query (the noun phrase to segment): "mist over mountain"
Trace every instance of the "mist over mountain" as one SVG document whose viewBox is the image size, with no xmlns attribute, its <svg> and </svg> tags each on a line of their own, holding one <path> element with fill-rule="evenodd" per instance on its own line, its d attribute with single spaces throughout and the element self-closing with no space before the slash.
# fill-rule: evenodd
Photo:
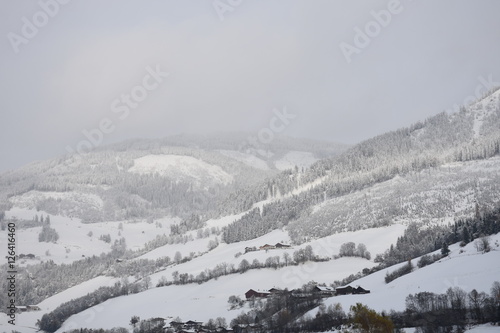
<svg viewBox="0 0 500 333">
<path fill-rule="evenodd" d="M 407 312 L 417 296 L 443 300 L 442 326 L 488 322 L 495 319 L 494 305 L 500 229 L 500 89 L 491 90 L 480 99 L 454 113 L 441 113 L 405 128 L 385 133 L 350 147 L 340 144 L 276 136 L 272 142 L 256 144 L 250 133 L 226 133 L 172 136 L 156 140 L 139 139 L 102 147 L 85 154 L 75 154 L 39 162 L 0 175 L 1 227 L 15 223 L 19 231 L 18 302 L 37 305 L 38 310 L 21 314 L 22 332 L 31 333 L 35 325 L 48 332 L 122 327 L 139 314 L 143 318 L 140 327 L 182 316 L 184 321 L 198 314 L 210 331 L 215 317 L 224 326 L 255 325 L 270 330 L 281 326 L 273 318 L 287 312 L 282 322 L 291 327 L 321 327 L 318 317 L 336 327 L 348 323 L 342 305 L 350 309 L 359 298 L 381 312 L 392 310 L 390 317 L 400 328 L 406 322 L 427 327 L 433 323 L 420 323 Z M 284 290 L 267 298 L 241 300 L 238 295 L 260 289 Z M 445 289 L 433 277 L 444 279 L 465 279 L 466 287 Z M 471 300 L 458 317 L 451 316 L 455 295 Z M 354 285 L 360 292 L 357 299 L 343 293 Z M 480 295 L 488 305 L 474 308 L 473 301 Z M 7 270 L 1 271 L 0 278 L 6 287 Z M 469 319 L 481 310 L 481 319 Z M 177 299 L 175 307 L 164 299 Z M 94 320 L 85 321 L 90 311 Z M 372 288 L 369 293 L 358 284 Z"/>
<path fill-rule="evenodd" d="M 296 167 L 305 168 L 319 159 L 336 155 L 346 149 L 346 145 L 302 139 L 297 139 L 277 136 L 269 143 L 252 144 L 251 134 L 239 133 L 220 133 L 209 135 L 178 135 L 156 140 L 144 140 L 138 139 L 108 146 L 99 147 L 88 153 L 67 155 L 57 159 L 32 163 L 22 168 L 0 174 L 0 193 L 4 207 L 16 206 L 46 211 L 51 214 L 78 217 L 90 222 L 136 218 L 159 217 L 164 215 L 183 216 L 198 214 L 209 216 L 216 214 L 220 203 L 227 196 L 252 187 L 266 179 L 275 176 L 282 170 Z"/>
<path fill-rule="evenodd" d="M 299 0 L 255 1 L 229 0 L 191 1 L 99 1 L 40 0 L 2 2 L 0 13 L 0 59 L 0 152 L 0 333 L 494 333 L 500 329 L 500 87 L 499 0 L 470 1 L 352 0 L 321 1 Z"/>
<path fill-rule="evenodd" d="M 259 211 L 253 211 L 225 230 L 226 241 L 236 241 L 262 235 L 272 229 L 287 226 L 292 238 L 299 242 L 310 237 L 324 237 L 336 232 L 388 225 L 397 221 L 408 223 L 413 220 L 429 223 L 448 223 L 457 218 L 472 216 L 478 201 L 486 211 L 497 206 L 500 193 L 498 185 L 498 160 L 494 156 L 498 155 L 500 142 L 500 99 L 500 90 L 494 89 L 479 100 L 455 113 L 442 113 L 406 128 L 384 134 L 360 143 L 337 156 L 319 161 L 303 172 L 297 170 L 269 183 L 269 196 L 272 200 Z M 290 193 L 290 196 L 280 199 L 283 193 Z"/>
</svg>

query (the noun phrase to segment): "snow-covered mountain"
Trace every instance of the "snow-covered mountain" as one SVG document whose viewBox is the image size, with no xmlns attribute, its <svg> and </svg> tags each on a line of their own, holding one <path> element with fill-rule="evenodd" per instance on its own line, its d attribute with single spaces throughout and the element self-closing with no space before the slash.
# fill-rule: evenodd
<svg viewBox="0 0 500 333">
<path fill-rule="evenodd" d="M 378 311 L 404 311 L 406 295 L 421 292 L 441 293 L 449 287 L 460 286 L 468 293 L 474 290 L 488 292 L 493 282 L 499 280 L 500 226 L 500 90 L 494 90 L 478 101 L 453 114 L 442 113 L 412 126 L 381 135 L 349 148 L 338 145 L 279 137 L 264 150 L 249 146 L 245 135 L 177 136 L 161 140 L 139 140 L 100 148 L 88 154 L 67 156 L 51 161 L 35 163 L 0 176 L 0 185 L 7 221 L 17 221 L 19 254 L 35 254 L 19 261 L 19 299 L 25 304 L 37 304 L 40 310 L 18 314 L 18 331 L 32 332 L 39 319 L 46 330 L 62 332 L 77 328 L 130 327 L 130 317 L 192 320 L 205 322 L 220 316 L 229 321 L 265 305 L 265 300 L 227 303 L 231 295 L 243 298 L 248 290 L 291 289 L 319 285 L 358 285 L 371 290 L 370 294 L 337 296 L 325 299 L 322 307 L 314 306 L 292 320 L 298 321 L 313 317 L 330 305 L 340 303 L 346 311 L 358 301 Z M 403 266 L 409 258 L 415 263 L 424 255 L 450 245 L 451 253 L 386 284 L 385 275 Z M 485 235 L 490 235 L 488 252 L 479 246 Z M 0 313 L 0 324 L 8 318 Z M 6 286 L 4 271 L 0 276 Z"/>
<path fill-rule="evenodd" d="M 406 128 L 384 134 L 360 143 L 335 157 L 318 161 L 305 171 L 292 171 L 268 183 L 267 191 L 274 200 L 268 200 L 259 214 L 251 212 L 225 232 L 225 240 L 231 242 L 255 237 L 275 228 L 288 227 L 294 241 L 299 242 L 312 237 L 321 237 L 345 230 L 354 230 L 414 220 L 432 224 L 448 223 L 454 219 L 474 216 L 477 202 L 482 210 L 487 211 L 497 206 L 500 193 L 498 174 L 500 143 L 500 90 L 494 90 L 487 96 L 454 114 L 442 113 Z"/>
<path fill-rule="evenodd" d="M 220 204 L 227 196 L 252 187 L 286 168 L 306 167 L 321 158 L 333 156 L 345 150 L 346 145 L 281 137 L 277 137 L 271 143 L 259 145 L 258 150 L 249 146 L 245 135 L 232 133 L 201 136 L 174 136 L 159 140 L 138 140 L 98 148 L 89 153 L 68 155 L 54 160 L 35 162 L 20 169 L 4 173 L 0 177 L 0 208 L 17 207 L 42 210 L 52 214 L 81 218 L 87 222 L 92 222 L 163 216 L 167 215 L 184 217 L 193 213 L 204 215 L 219 214 L 224 211 Z"/>
</svg>

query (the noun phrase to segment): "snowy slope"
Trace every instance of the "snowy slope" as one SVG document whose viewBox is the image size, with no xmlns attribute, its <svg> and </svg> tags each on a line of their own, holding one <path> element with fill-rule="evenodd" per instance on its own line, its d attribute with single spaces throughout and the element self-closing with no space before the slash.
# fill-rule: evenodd
<svg viewBox="0 0 500 333">
<path fill-rule="evenodd" d="M 313 154 L 309 152 L 297 151 L 290 151 L 281 158 L 279 160 L 275 161 L 275 165 L 277 169 L 281 170 L 292 169 L 296 166 L 299 168 L 306 168 L 308 167 L 318 160 Z"/>
<path fill-rule="evenodd" d="M 151 289 L 142 293 L 113 299 L 70 318 L 71 327 L 111 328 L 115 326 L 126 326 L 133 314 L 145 319 L 155 316 L 165 317 L 180 317 L 185 320 L 189 319 L 203 321 L 220 316 L 225 317 L 229 320 L 237 316 L 242 310 L 227 311 L 227 300 L 230 295 L 243 296 L 248 289 L 269 289 L 273 287 L 296 288 L 312 280 L 322 283 L 329 283 L 375 265 L 372 261 L 359 258 L 341 258 L 341 259 L 318 263 L 308 263 L 297 266 L 290 266 L 279 269 L 267 269 L 251 270 L 243 274 L 235 274 L 219 278 L 200 285 L 171 286 Z M 237 258 L 233 256 L 238 252 L 243 252 L 245 246 L 258 246 L 266 243 L 287 242 L 286 234 L 279 230 L 255 240 L 228 245 L 222 244 L 214 250 L 189 262 L 171 267 L 164 271 L 152 275 L 153 285 L 163 276 L 172 281 L 171 273 L 175 271 L 195 274 L 207 268 L 211 268 L 222 262 L 237 264 L 244 258 L 250 262 L 254 259 L 264 262 L 266 258 L 277 255 L 282 256 L 285 251 L 291 253 L 298 249 L 260 251 L 243 254 Z M 403 226 L 390 226 L 392 227 L 360 231 L 354 233 L 334 235 L 329 240 L 318 240 L 301 246 L 311 245 L 316 253 L 322 256 L 330 256 L 338 253 L 339 246 L 347 239 L 357 242 L 364 242 L 369 250 L 382 251 L 403 232 Z M 174 251 L 196 251 L 198 240 L 184 244 L 168 245 L 146 254 L 143 258 L 155 259 L 164 255 L 173 255 Z M 94 318 L 90 323 L 85 320 L 90 317 Z M 62 331 L 69 326 L 63 326 Z"/>
<path fill-rule="evenodd" d="M 342 258 L 326 262 L 305 264 L 297 266 L 290 266 L 279 269 L 267 269 L 251 270 L 243 274 L 235 274 L 219 278 L 200 285 L 171 286 L 153 289 L 139 294 L 113 299 L 72 317 L 63 328 L 74 327 L 103 327 L 126 326 L 132 315 L 138 315 L 145 319 L 154 316 L 166 317 L 170 316 L 203 321 L 223 315 L 228 319 L 236 317 L 242 310 L 227 311 L 227 299 L 232 295 L 243 297 L 247 289 L 268 289 L 275 287 L 297 288 L 310 281 L 329 283 L 375 265 L 372 261 L 358 258 Z M 251 262 L 256 259 L 263 263 L 268 257 L 277 256 L 282 257 L 285 252 L 291 253 L 299 248 L 251 252 L 235 258 L 235 254 L 239 252 L 243 253 L 246 246 L 258 246 L 268 243 L 286 242 L 289 240 L 283 231 L 275 231 L 256 240 L 232 244 L 221 244 L 214 250 L 202 256 L 185 263 L 173 266 L 164 271 L 151 275 L 154 286 L 163 275 L 171 281 L 173 271 L 194 274 L 223 262 L 231 263 L 237 266 L 241 260 L 245 259 Z M 314 241 L 300 246 L 311 245 L 316 254 L 324 257 L 338 254 L 339 246 L 347 239 L 356 242 L 364 242 L 373 254 L 383 251 L 403 233 L 404 227 L 396 225 L 390 227 L 360 231 L 352 233 L 334 235 L 327 239 Z M 50 298 L 39 304 L 43 311 L 22 314 L 18 316 L 18 325 L 34 327 L 36 320 L 59 304 L 97 289 L 98 285 L 111 285 L 116 279 L 105 277 L 99 277 Z M 177 250 L 185 256 L 190 252 L 205 251 L 208 239 L 201 239 L 183 244 L 167 245 L 145 254 L 141 258 L 154 259 L 167 255 L 172 257 Z"/>
<path fill-rule="evenodd" d="M 496 111 L 500 106 L 500 89 L 494 93 L 490 95 L 483 98 L 475 103 L 471 104 L 467 109 L 474 117 L 473 130 L 474 134 L 474 138 L 479 138 L 482 134 L 483 124 L 487 121 L 489 117 L 493 116 Z"/>
<path fill-rule="evenodd" d="M 16 326 L 14 326 L 7 324 L 8 318 L 4 313 L 0 313 L 0 332 L 6 332 L 14 329 L 21 332 L 34 332 L 35 330 L 37 320 L 41 318 L 42 315 L 51 311 L 58 307 L 59 305 L 72 299 L 80 297 L 96 290 L 102 286 L 111 286 L 120 279 L 108 277 L 103 277 L 101 276 L 72 287 L 45 300 L 38 304 L 38 306 L 41 310 L 39 311 L 20 313 L 16 315 Z"/>
<path fill-rule="evenodd" d="M 406 263 L 396 265 L 380 271 L 360 279 L 350 285 L 355 286 L 359 285 L 366 289 L 371 290 L 371 294 L 359 295 L 348 295 L 332 297 L 325 301 L 325 305 L 340 303 L 346 311 L 351 305 L 360 302 L 378 311 L 405 310 L 405 299 L 407 295 L 425 291 L 436 293 L 445 293 L 449 287 L 459 287 L 468 292 L 474 289 L 488 293 L 494 281 L 500 281 L 500 233 L 490 237 L 490 241 L 494 249 L 488 253 L 479 253 L 475 248 L 473 242 L 461 249 L 457 244 L 450 246 L 450 255 L 433 264 L 419 269 L 415 268 L 411 274 L 402 276 L 386 285 L 384 279 L 387 271 L 391 272 Z M 317 309 L 313 309 L 307 314 L 315 316 Z M 416 268 L 418 259 L 412 261 Z"/>
<path fill-rule="evenodd" d="M 273 287 L 296 288 L 309 281 L 329 283 L 363 267 L 371 267 L 368 261 L 358 258 L 343 258 L 323 263 L 308 263 L 303 265 L 287 267 L 279 270 L 269 269 L 251 270 L 244 274 L 229 275 L 200 285 L 172 286 L 152 289 L 139 294 L 112 299 L 100 305 L 99 311 L 92 308 L 68 319 L 73 327 L 110 328 L 121 325 L 126 326 L 132 315 L 137 315 L 144 319 L 157 316 L 165 318 L 174 318 L 178 316 L 184 320 L 192 320 L 203 321 L 220 316 L 230 320 L 246 309 L 228 310 L 227 300 L 230 295 L 242 296 L 249 288 L 266 290 Z M 345 310 L 357 302 L 362 302 L 378 311 L 394 309 L 403 310 L 405 297 L 410 293 L 429 291 L 438 293 L 445 292 L 448 287 L 458 286 L 468 291 L 475 288 L 479 291 L 488 291 L 493 281 L 498 280 L 500 276 L 500 250 L 497 249 L 486 254 L 478 254 L 473 245 L 470 244 L 464 248 L 465 252 L 460 254 L 458 246 L 451 246 L 452 251 L 450 257 L 395 280 L 389 284 L 384 283 L 385 269 L 357 281 L 353 285 L 359 285 L 371 290 L 371 294 L 339 296 L 326 299 L 325 304 L 341 303 Z M 492 237 L 492 243 L 500 240 L 500 234 Z M 308 315 L 314 315 L 318 309 L 314 309 Z M 90 316 L 94 319 L 89 322 L 84 320 Z M 58 331 L 63 332 L 67 324 Z M 392 271 L 398 266 L 387 268 Z"/>
<path fill-rule="evenodd" d="M 220 153 L 224 155 L 229 157 L 246 164 L 248 166 L 263 170 L 269 170 L 269 167 L 266 161 L 252 154 L 242 152 L 238 151 L 228 150 L 219 150 Z"/>
<path fill-rule="evenodd" d="M 254 247 L 258 248 L 266 244 L 275 244 L 279 242 L 289 244 L 289 238 L 286 232 L 277 230 L 253 240 L 229 244 L 222 243 L 217 248 L 202 256 L 178 266 L 172 266 L 161 272 L 151 275 L 154 285 L 163 276 L 172 281 L 172 272 L 186 273 L 196 275 L 208 268 L 212 268 L 221 263 L 233 264 L 236 268 L 244 258 L 250 263 L 255 259 L 263 264 L 268 257 L 281 256 L 287 251 L 292 257 L 294 251 L 311 245 L 315 254 L 321 257 L 331 257 L 338 254 L 341 244 L 350 241 L 357 243 L 364 243 L 373 256 L 386 250 L 390 244 L 395 242 L 397 238 L 403 234 L 405 227 L 397 224 L 389 227 L 372 229 L 334 235 L 324 239 L 315 240 L 289 249 L 277 249 L 244 253 L 246 247 Z M 203 249 L 203 246 L 208 240 L 197 240 L 186 244 L 168 245 L 158 248 L 140 258 L 156 259 L 166 255 L 172 257 L 178 250 L 184 257 L 191 251 L 195 252 Z M 343 278 L 364 268 L 373 266 L 372 262 L 362 260 L 356 262 L 364 265 L 357 266 L 351 271 L 343 271 L 339 278 Z M 304 280 L 300 285 L 309 281 Z M 236 258 L 237 253 L 242 254 Z M 204 250 L 206 251 L 206 244 Z"/>
<path fill-rule="evenodd" d="M 55 229 L 59 236 L 57 243 L 39 242 L 38 237 L 42 227 L 37 227 L 24 229 L 18 228 L 16 232 L 17 254 L 34 254 L 38 258 L 33 260 L 28 259 L 18 262 L 22 265 L 32 264 L 47 260 L 53 260 L 56 264 L 69 263 L 82 258 L 109 252 L 114 241 L 124 237 L 127 243 L 127 248 L 134 250 L 143 248 L 144 244 L 165 233 L 169 233 L 169 224 L 179 222 L 179 218 L 166 218 L 156 221 L 162 224 L 150 223 L 143 221 L 133 223 L 129 221 L 117 222 L 105 222 L 88 224 L 82 223 L 79 219 L 59 216 L 50 215 L 51 228 Z M 35 215 L 49 215 L 44 212 L 39 212 L 34 210 L 14 208 L 6 212 L 6 217 L 20 219 L 32 220 Z M 112 243 L 106 243 L 98 238 L 109 233 Z M 0 233 L 0 244 L 6 244 L 6 233 Z M 1 257 L 0 264 L 5 263 L 5 257 Z"/>
<path fill-rule="evenodd" d="M 57 200 L 67 200 L 71 202 L 74 206 L 78 206 L 80 204 L 84 204 L 92 207 L 95 209 L 102 209 L 103 205 L 102 199 L 97 195 L 88 193 L 68 192 L 42 192 L 34 190 L 23 194 L 9 198 L 15 207 L 26 208 L 31 206 L 32 202 L 38 202 L 42 200 L 46 200 L 50 199 Z M 70 211 L 66 213 L 70 216 L 73 213 Z"/>
<path fill-rule="evenodd" d="M 500 327 L 498 326 L 494 326 L 490 324 L 486 324 L 482 325 L 479 325 L 465 331 L 467 333 L 496 333 L 500 332 Z"/>
<path fill-rule="evenodd" d="M 385 222 L 407 224 L 413 221 L 418 221 L 430 225 L 445 225 L 457 219 L 472 217 L 475 210 L 475 202 L 479 201 L 485 210 L 494 208 L 500 195 L 500 188 L 494 184 L 500 183 L 500 157 L 496 156 L 488 159 L 474 161 L 449 163 L 438 167 L 392 178 L 369 187 L 327 200 L 312 207 L 312 213 L 290 223 L 289 229 L 298 233 L 320 237 L 336 231 L 362 229 Z"/>
<path fill-rule="evenodd" d="M 203 184 L 230 184 L 235 178 L 226 172 L 219 166 L 210 164 L 199 159 L 190 156 L 172 155 L 147 155 L 134 160 L 134 165 L 128 169 L 129 172 L 141 174 L 158 174 L 162 176 L 166 176 L 188 182 L 192 182 L 199 186 Z"/>
<path fill-rule="evenodd" d="M 100 305 L 104 310 L 98 312 L 92 308 L 72 317 L 67 321 L 78 323 L 78 327 L 101 328 L 99 327 L 110 328 L 121 325 L 125 327 L 133 315 L 138 315 L 142 318 L 159 317 L 179 317 L 184 320 L 191 320 L 204 321 L 221 316 L 229 320 L 237 316 L 242 309 L 229 311 L 227 301 L 230 295 L 237 295 L 244 298 L 244 293 L 250 289 L 269 289 L 273 287 L 286 287 L 291 288 L 298 287 L 302 279 L 325 281 L 331 281 L 342 277 L 354 270 L 360 270 L 365 267 L 374 265 L 363 259 L 354 258 L 352 259 L 343 259 L 328 263 L 308 264 L 290 267 L 279 270 L 269 269 L 251 270 L 244 274 L 239 274 L 222 277 L 200 285 L 193 284 L 181 286 L 173 286 L 151 289 L 142 293 L 109 300 Z M 95 318 L 90 324 L 83 321 L 90 313 L 95 313 Z M 63 326 L 58 332 L 62 332 L 67 326 Z"/>
<path fill-rule="evenodd" d="M 300 168 L 306 168 L 308 167 L 318 160 L 312 152 L 300 151 L 288 151 L 282 156 L 274 160 L 273 154 L 267 156 L 265 152 L 256 152 L 256 155 L 246 152 L 223 150 L 219 150 L 222 154 L 244 163 L 249 166 L 264 170 L 269 170 L 270 166 L 278 170 L 283 170 L 292 169 L 296 166 Z M 259 157 L 267 159 L 267 161 Z"/>
</svg>

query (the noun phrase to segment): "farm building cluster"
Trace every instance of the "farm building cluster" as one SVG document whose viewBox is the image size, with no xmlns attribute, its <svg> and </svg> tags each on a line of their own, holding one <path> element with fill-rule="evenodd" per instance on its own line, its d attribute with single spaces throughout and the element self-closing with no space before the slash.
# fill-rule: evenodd
<svg viewBox="0 0 500 333">
<path fill-rule="evenodd" d="M 25 306 L 16 306 L 16 312 L 18 313 L 27 312 L 38 311 L 42 310 L 36 305 L 29 305 Z"/>
<path fill-rule="evenodd" d="M 274 245 L 266 244 L 261 246 L 257 248 L 258 247 L 246 247 L 245 249 L 245 253 L 256 251 L 262 251 L 262 250 L 266 251 L 274 249 L 280 249 L 291 248 L 291 246 L 289 245 L 284 244 L 280 243 L 278 243 Z"/>
<path fill-rule="evenodd" d="M 218 327 L 209 327 L 200 322 L 192 321 L 191 320 L 187 322 L 178 322 L 174 321 L 169 323 L 169 327 L 166 328 L 166 332 L 172 331 L 176 333 L 250 333 L 261 332 L 263 327 L 262 325 L 253 323 L 251 324 L 240 324 L 236 325 L 232 328 Z"/>
<path fill-rule="evenodd" d="M 281 294 L 288 293 L 294 297 L 307 297 L 314 296 L 325 297 L 329 297 L 341 295 L 358 294 L 366 294 L 371 292 L 365 289 L 360 286 L 354 287 L 349 286 L 336 288 L 324 286 L 320 286 L 316 285 L 311 291 L 307 292 L 301 289 L 289 290 L 291 291 L 274 288 L 267 290 L 256 290 L 252 289 L 248 290 L 245 294 L 246 299 L 249 300 L 253 298 L 266 298 L 273 295 L 277 294 Z"/>
</svg>

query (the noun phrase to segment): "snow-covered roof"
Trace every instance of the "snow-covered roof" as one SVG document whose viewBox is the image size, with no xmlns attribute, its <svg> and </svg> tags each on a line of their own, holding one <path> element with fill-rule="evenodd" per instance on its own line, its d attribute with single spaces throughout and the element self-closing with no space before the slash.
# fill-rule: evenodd
<svg viewBox="0 0 500 333">
<path fill-rule="evenodd" d="M 322 286 L 317 286 L 315 287 L 321 291 L 334 291 L 334 288 L 330 287 Z"/>
</svg>

